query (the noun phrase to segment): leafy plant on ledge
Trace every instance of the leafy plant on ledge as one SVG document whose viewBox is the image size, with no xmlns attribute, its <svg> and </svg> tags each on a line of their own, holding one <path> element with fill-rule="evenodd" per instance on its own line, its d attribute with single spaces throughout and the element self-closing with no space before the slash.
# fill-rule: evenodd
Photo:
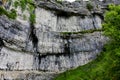
<svg viewBox="0 0 120 80">
<path fill-rule="evenodd" d="M 9 18 L 14 19 L 16 19 L 17 15 L 16 10 L 15 9 L 11 9 L 11 11 L 8 11 L 6 10 L 2 7 L 0 7 L 0 15 L 5 15 Z"/>
<path fill-rule="evenodd" d="M 28 10 L 30 15 L 29 20 L 33 25 L 35 22 L 35 16 L 36 18 L 35 13 L 35 7 L 36 7 L 33 0 L 16 0 L 14 3 L 14 7 L 17 8 L 17 7 L 21 7 L 21 9 L 24 13 L 25 10 Z"/>
</svg>

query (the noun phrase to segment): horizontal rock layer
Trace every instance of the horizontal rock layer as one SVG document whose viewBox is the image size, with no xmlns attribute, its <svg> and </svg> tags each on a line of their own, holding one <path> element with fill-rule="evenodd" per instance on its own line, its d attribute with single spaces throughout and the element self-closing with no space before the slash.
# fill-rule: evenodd
<svg viewBox="0 0 120 80">
<path fill-rule="evenodd" d="M 49 10 L 58 11 L 54 13 L 56 13 L 60 12 L 65 13 L 69 15 L 72 15 L 70 14 L 75 15 L 91 15 L 91 11 L 92 13 L 103 14 L 103 10 L 100 8 L 105 8 L 110 4 L 114 3 L 115 4 L 120 4 L 120 1 L 118 0 L 101 0 L 103 1 L 99 0 L 89 0 L 91 1 L 78 0 L 71 3 L 72 2 L 63 1 L 49 0 L 50 1 L 46 0 L 40 0 L 42 1 L 36 0 L 35 3 L 36 1 L 36 5 L 38 5 L 38 6 Z M 90 5 L 94 7 L 90 10 L 89 10 L 87 6 L 90 4 Z"/>
<path fill-rule="evenodd" d="M 55 77 L 57 73 L 46 73 L 48 72 L 44 73 L 46 72 L 33 71 L 29 71 L 25 70 L 27 71 L 0 71 L 0 79 L 3 80 L 51 80 Z"/>
</svg>

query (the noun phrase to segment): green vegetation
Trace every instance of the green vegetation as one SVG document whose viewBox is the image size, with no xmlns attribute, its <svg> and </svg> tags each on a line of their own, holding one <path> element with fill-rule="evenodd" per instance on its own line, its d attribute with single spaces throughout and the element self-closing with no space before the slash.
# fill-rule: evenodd
<svg viewBox="0 0 120 80">
<path fill-rule="evenodd" d="M 16 8 L 20 6 L 22 11 L 25 11 L 23 10 L 28 9 L 30 12 L 35 6 L 34 1 L 32 0 L 17 0 L 15 1 L 13 6 Z"/>
<path fill-rule="evenodd" d="M 30 15 L 29 19 L 31 23 L 35 23 L 35 16 L 34 11 L 36 6 L 35 5 L 33 0 L 17 0 L 13 3 L 15 4 L 12 6 L 16 7 L 14 8 L 21 7 L 22 12 L 23 11 L 28 10 L 30 14 Z M 12 19 L 16 19 L 17 15 L 16 10 L 15 9 L 11 9 L 11 11 L 8 11 L 6 10 L 2 7 L 0 7 L 0 15 L 5 15 L 10 18 Z M 23 14 L 24 18 L 26 18 L 25 15 L 24 16 Z M 10 1 L 12 0 L 8 0 Z"/>
<path fill-rule="evenodd" d="M 0 15 L 5 15 L 9 18 L 14 19 L 16 19 L 17 15 L 16 12 L 17 11 L 13 9 L 10 11 L 5 10 L 3 7 L 0 7 Z"/>
<path fill-rule="evenodd" d="M 93 8 L 93 6 L 91 2 L 88 2 L 86 6 L 89 11 L 91 11 Z"/>
<path fill-rule="evenodd" d="M 65 35 L 66 34 L 80 34 L 91 33 L 99 31 L 103 31 L 103 29 L 89 29 L 91 30 L 87 30 L 76 32 L 62 32 L 60 33 Z"/>
<path fill-rule="evenodd" d="M 54 79 L 57 80 L 120 80 L 120 21 L 119 23 L 120 19 L 120 5 L 116 6 L 115 5 L 111 5 L 109 6 L 109 10 L 110 11 L 106 12 L 105 17 L 105 21 L 103 25 L 104 33 L 107 37 L 108 35 L 111 40 L 108 42 L 109 43 L 105 45 L 102 52 L 101 53 L 98 57 L 98 58 L 91 62 L 83 66 L 79 67 L 76 69 L 70 70 L 60 74 L 59 76 Z"/>
<path fill-rule="evenodd" d="M 31 23 L 35 23 L 35 16 L 36 18 L 34 11 L 35 11 L 35 7 L 36 7 L 33 0 L 18 0 L 14 2 L 14 6 L 16 9 L 19 5 L 20 6 L 22 11 L 25 12 L 23 11 L 28 10 L 30 14 L 30 15 L 29 19 Z"/>
<path fill-rule="evenodd" d="M 62 2 L 64 0 L 55 0 L 58 2 Z"/>
</svg>

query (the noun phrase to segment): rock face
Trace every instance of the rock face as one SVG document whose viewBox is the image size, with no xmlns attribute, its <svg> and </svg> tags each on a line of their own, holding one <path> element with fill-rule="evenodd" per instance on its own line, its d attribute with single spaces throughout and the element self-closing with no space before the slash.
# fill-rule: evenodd
<svg viewBox="0 0 120 80">
<path fill-rule="evenodd" d="M 0 71 L 0 79 L 3 80 L 51 80 L 57 75 L 54 73 L 48 73 L 36 71 Z M 53 76 L 54 76 L 54 77 L 53 78 Z"/>
<path fill-rule="evenodd" d="M 24 49 L 28 51 L 34 50 L 32 48 L 32 44 L 29 43 L 32 43 L 28 40 L 30 32 L 28 31 L 30 31 L 30 27 L 28 25 L 24 25 L 17 21 L 10 20 L 7 18 L 3 16 L 1 16 L 0 19 L 0 24 L 1 22 L 0 27 L 0 38 L 3 39 L 4 43 L 4 45 L 10 48 L 12 48 L 18 50 L 24 50 Z M 27 48 L 28 47 L 30 48 Z"/>
<path fill-rule="evenodd" d="M 83 6 L 81 2 L 76 2 L 69 4 L 71 3 L 66 2 L 59 4 L 52 0 L 51 2 L 47 1 L 38 1 L 36 0 L 36 6 L 37 6 L 35 10 L 36 19 L 36 23 L 34 25 L 30 25 L 30 24 L 29 20 L 23 20 L 22 12 L 18 9 L 18 14 L 22 14 L 17 16 L 17 20 L 11 20 L 4 16 L 0 16 L 0 68 L 1 70 L 16 71 L 36 70 L 48 72 L 60 72 L 86 64 L 92 60 L 96 58 L 97 55 L 101 52 L 104 45 L 108 39 L 108 38 L 102 35 L 101 25 L 102 21 L 101 15 L 97 13 L 99 12 L 94 11 L 90 11 Z M 17 77 L 13 77 L 12 75 L 1 72 L 0 75 L 5 77 L 1 78 L 2 79 L 18 79 L 39 80 L 49 80 L 53 78 L 53 73 L 48 74 L 48 76 L 46 72 L 45 74 L 35 72 L 35 73 L 30 72 L 29 74 L 32 75 L 32 79 L 30 75 L 29 77 L 31 78 L 26 78 L 25 73 L 18 73 Z M 27 11 L 26 14 L 28 14 Z M 27 18 L 29 17 L 28 15 Z"/>
<path fill-rule="evenodd" d="M 29 70 L 33 69 L 33 56 L 31 54 L 27 54 L 23 52 L 14 51 L 4 47 L 4 48 L 1 49 L 0 60 L 1 61 L 0 65 L 0 69 L 13 70 L 21 70 L 26 69 L 24 70 Z M 25 61 L 27 62 L 24 62 Z"/>
</svg>

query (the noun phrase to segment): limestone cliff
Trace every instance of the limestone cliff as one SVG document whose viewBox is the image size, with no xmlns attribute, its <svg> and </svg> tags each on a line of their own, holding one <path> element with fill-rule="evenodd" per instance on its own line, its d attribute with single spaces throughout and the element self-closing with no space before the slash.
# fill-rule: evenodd
<svg viewBox="0 0 120 80">
<path fill-rule="evenodd" d="M 10 79 L 8 80 L 15 79 L 36 80 L 50 80 L 56 75 L 56 71 L 57 73 L 62 72 L 69 69 L 78 67 L 87 63 L 96 58 L 96 57 L 102 50 L 103 46 L 108 39 L 104 36 L 102 34 L 102 28 L 101 24 L 103 20 L 103 15 L 105 6 L 102 3 L 104 2 L 99 2 L 99 4 L 95 4 L 95 1 L 92 2 L 93 7 L 90 11 L 87 7 L 88 2 L 75 2 L 71 3 L 67 2 L 63 2 L 59 3 L 53 0 L 47 1 L 43 1 L 35 0 L 35 4 L 34 4 L 36 7 L 34 12 L 36 16 L 34 25 L 31 25 L 29 20 L 28 20 L 30 15 L 27 10 L 23 12 L 22 12 L 20 8 L 16 8 L 18 16 L 16 20 L 12 20 L 8 18 L 5 16 L 0 16 L 0 65 L 1 73 L 0 71 L 1 79 Z M 10 6 L 9 4 L 9 9 L 13 8 L 15 7 L 11 6 L 14 2 L 14 0 L 13 1 Z M 8 72 L 3 72 L 8 69 Z M 16 76 L 11 74 L 10 73 L 16 74 Z M 26 19 L 24 19 L 25 17 L 26 14 Z"/>
</svg>

